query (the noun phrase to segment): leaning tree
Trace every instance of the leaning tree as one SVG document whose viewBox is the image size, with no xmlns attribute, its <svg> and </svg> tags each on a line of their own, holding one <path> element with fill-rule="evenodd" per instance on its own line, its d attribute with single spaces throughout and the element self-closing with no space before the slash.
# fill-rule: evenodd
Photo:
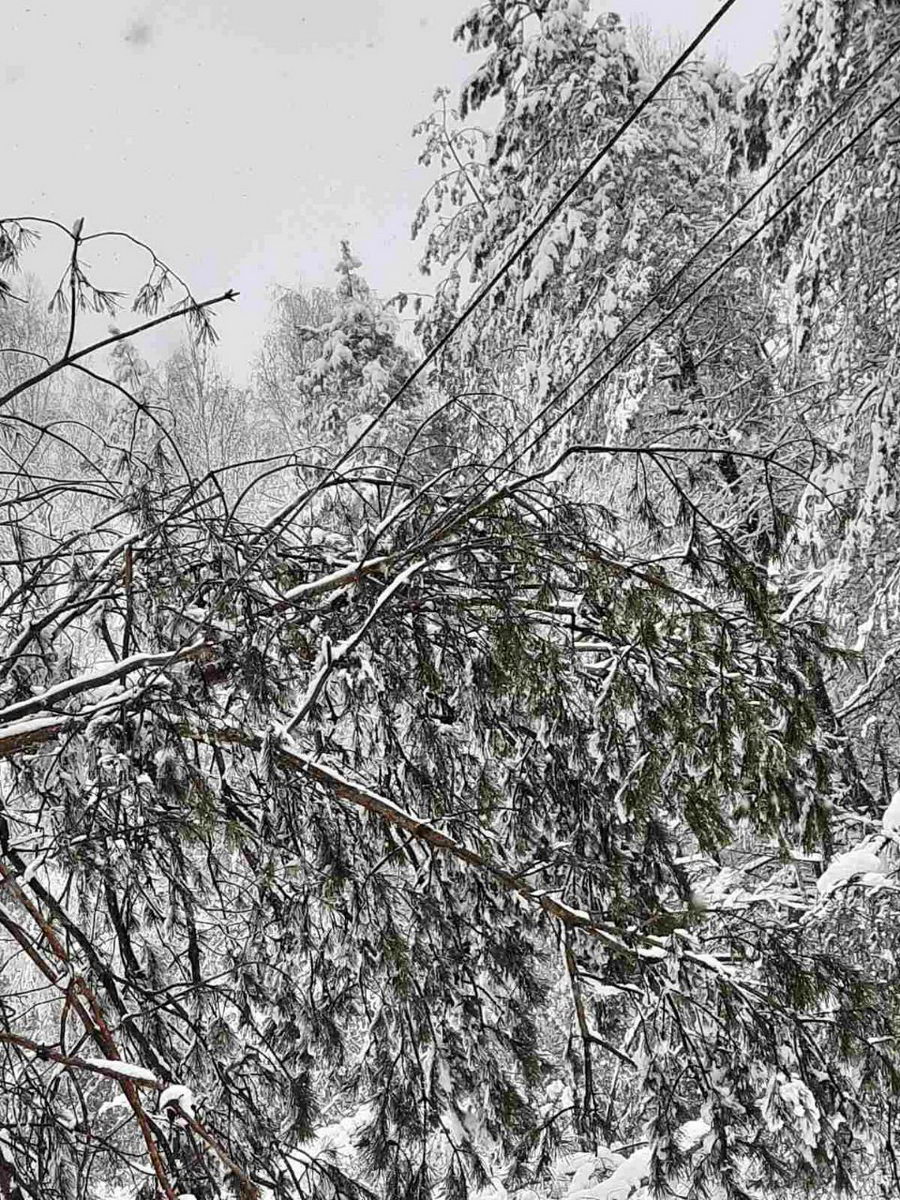
<svg viewBox="0 0 900 1200">
<path fill-rule="evenodd" d="M 198 301 L 157 257 L 134 300 L 137 324 L 82 345 L 79 313 L 116 302 L 86 276 L 83 224 L 74 226 L 54 317 L 24 343 L 16 267 L 36 222 L 2 221 L 4 361 L 12 372 L 0 403 L 4 513 L 0 634 L 2 1065 L 0 1196 L 90 1197 L 116 1185 L 138 1197 L 467 1196 L 501 1174 L 510 1190 L 546 1179 L 563 1149 L 588 1156 L 586 1179 L 604 1172 L 603 1147 L 645 1146 L 644 1174 L 656 1190 L 755 1198 L 767 1187 L 847 1182 L 858 1164 L 892 1155 L 891 1105 L 897 1089 L 894 932 L 882 908 L 877 945 L 865 944 L 843 896 L 861 870 L 884 881 L 896 821 L 889 811 L 875 843 L 837 860 L 818 889 L 813 874 L 849 824 L 881 817 L 849 775 L 843 728 L 822 718 L 822 677 L 840 655 L 823 623 L 766 581 L 769 560 L 705 475 L 685 468 L 694 448 L 635 433 L 620 443 L 540 438 L 526 462 L 504 443 L 496 386 L 479 393 L 450 355 L 406 389 L 390 327 L 344 255 L 349 292 L 308 337 L 326 346 L 301 382 L 318 396 L 347 397 L 347 411 L 366 420 L 326 458 L 298 438 L 284 453 L 212 465 L 185 451 L 183 414 L 129 355 L 136 333 L 183 314 L 207 341 L 215 300 Z M 515 47 L 515 72 L 593 47 L 597 73 L 641 101 L 627 48 L 606 23 L 588 39 L 582 4 L 491 2 L 465 25 L 473 45 Z M 567 469 L 581 459 L 629 465 L 635 488 L 598 502 Z M 731 450 L 750 480 L 801 469 L 766 448 Z M 548 307 L 537 311 L 530 363 L 553 359 Z M 353 1130 L 353 1154 L 336 1154 L 321 1130 L 342 1123 Z M 576 332 L 582 300 L 560 292 Z M 455 319 L 452 284 L 435 329 Z M 577 336 L 553 368 L 576 366 Z M 373 348 L 399 372 L 370 371 Z M 184 289 L 174 308 L 159 312 L 171 285 Z"/>
</svg>

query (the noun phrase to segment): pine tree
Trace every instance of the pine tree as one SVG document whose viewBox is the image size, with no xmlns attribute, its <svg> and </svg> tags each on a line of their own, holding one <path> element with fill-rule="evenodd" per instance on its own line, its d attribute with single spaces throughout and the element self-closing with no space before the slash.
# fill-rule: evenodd
<svg viewBox="0 0 900 1200">
<path fill-rule="evenodd" d="M 333 314 L 319 327 L 296 328 L 295 334 L 315 346 L 316 355 L 294 380 L 300 406 L 307 411 L 299 418 L 305 425 L 311 422 L 329 431 L 338 444 L 342 439 L 354 440 L 355 431 L 364 426 L 406 378 L 412 368 L 411 356 L 397 341 L 397 321 L 390 308 L 376 297 L 359 271 L 361 264 L 354 256 L 347 241 L 342 241 L 340 258 L 335 268 L 339 281 L 334 293 Z"/>
<path fill-rule="evenodd" d="M 841 648 L 782 580 L 775 510 L 800 492 L 774 495 L 768 452 L 733 451 L 730 478 L 711 397 L 751 367 L 773 412 L 784 382 L 741 325 L 779 329 L 754 278 L 735 265 L 703 306 L 649 343 L 608 398 L 518 462 L 509 439 L 602 335 L 612 336 L 668 273 L 667 254 L 699 245 L 690 214 L 726 208 L 745 186 L 711 170 L 721 108 L 734 103 L 732 82 L 696 67 L 610 162 L 607 184 L 563 214 L 468 340 L 447 349 L 426 389 L 396 407 L 353 454 L 353 421 L 372 420 L 411 366 L 386 309 L 364 285 L 346 245 L 325 324 L 307 329 L 297 391 L 322 418 L 343 422 L 319 463 L 280 457 L 237 494 L 182 455 L 133 454 L 118 475 L 105 469 L 102 428 L 83 421 L 61 451 L 68 472 L 49 491 L 21 453 L 5 500 L 29 520 L 4 529 L 0 735 L 4 771 L 0 915 L 3 942 L 0 1188 L 82 1200 L 111 1182 L 148 1197 L 462 1197 L 491 1185 L 630 1188 L 744 1200 L 798 1187 L 841 1186 L 891 1150 L 890 1117 L 897 1090 L 892 896 L 897 812 L 866 811 L 848 782 L 846 731 L 823 715 Z M 494 96 L 504 107 L 486 159 L 466 167 L 461 137 L 440 119 L 425 135 L 454 165 L 448 225 L 429 242 L 428 261 L 449 266 L 474 234 L 475 284 L 508 252 L 527 209 L 544 206 L 594 135 L 612 133 L 646 85 L 615 19 L 590 20 L 583 2 L 491 0 L 463 25 L 465 38 L 488 56 L 464 93 L 459 114 Z M 597 497 L 597 476 L 557 470 L 584 434 L 618 486 Z M 658 446 L 667 401 L 707 436 L 694 469 L 691 444 Z M 147 420 L 144 372 L 125 377 L 121 352 L 110 390 Z M 453 273 L 419 328 L 430 339 L 459 303 Z M 15 386 L 0 399 L 9 424 L 30 430 Z M 57 538 L 56 514 L 82 490 L 92 497 Z M 747 519 L 767 489 L 773 544 Z M 732 403 L 743 437 L 756 421 L 748 390 Z M 439 414 L 446 423 L 428 453 L 415 452 Z M 837 844 L 854 825 L 871 831 L 862 845 Z M 614 457 L 598 437 L 621 424 Z"/>
</svg>

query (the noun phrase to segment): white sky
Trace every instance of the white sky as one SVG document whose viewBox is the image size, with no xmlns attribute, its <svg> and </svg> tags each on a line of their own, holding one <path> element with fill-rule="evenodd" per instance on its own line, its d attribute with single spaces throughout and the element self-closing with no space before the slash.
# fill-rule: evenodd
<svg viewBox="0 0 900 1200">
<path fill-rule="evenodd" d="M 204 297 L 235 286 L 240 301 L 219 311 L 220 355 L 231 373 L 242 379 L 264 326 L 272 284 L 333 284 L 339 239 L 349 237 L 371 283 L 384 294 L 417 285 L 417 249 L 409 240 L 409 224 L 426 183 L 410 130 L 429 110 L 434 89 L 444 83 L 455 91 L 474 66 L 450 34 L 475 0 L 108 0 L 9 0 L 0 49 L 0 160 L 4 167 L 0 216 L 51 215 L 69 226 L 78 215 L 86 218 L 85 231 L 120 227 L 148 242 Z M 738 0 L 712 44 L 741 72 L 767 57 L 781 0 Z M 718 0 L 622 0 L 608 4 L 626 18 L 640 14 L 659 29 L 695 34 L 718 6 Z M 129 255 L 113 262 L 93 253 L 94 283 L 110 287 L 138 286 L 140 267 Z M 62 236 L 50 235 L 29 265 L 44 280 L 64 267 Z"/>
</svg>

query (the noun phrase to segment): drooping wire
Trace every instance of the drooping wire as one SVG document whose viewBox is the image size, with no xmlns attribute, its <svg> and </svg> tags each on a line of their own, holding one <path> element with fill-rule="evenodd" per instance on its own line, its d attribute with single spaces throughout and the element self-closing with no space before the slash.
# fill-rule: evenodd
<svg viewBox="0 0 900 1200">
<path fill-rule="evenodd" d="M 305 492 L 265 525 L 260 532 L 267 536 L 264 543 L 238 573 L 237 577 L 224 586 L 218 593 L 210 597 L 209 610 L 214 610 L 266 554 L 272 543 L 277 537 L 277 528 L 282 522 L 290 519 L 322 489 L 338 476 L 340 468 L 349 456 L 360 444 L 425 367 L 450 339 L 463 322 L 484 299 L 490 290 L 515 263 L 530 243 L 528 238 L 507 261 L 470 303 L 441 341 L 430 353 L 387 402 L 380 411 L 341 456 L 326 472 L 316 485 Z M 722 5 L 715 16 L 704 28 L 687 49 L 669 69 L 653 90 L 635 110 L 615 135 L 593 159 L 591 164 L 559 200 L 551 211 L 529 236 L 530 241 L 534 240 L 552 217 L 586 177 L 603 155 L 607 153 L 628 127 L 646 107 L 648 102 L 655 96 L 666 82 L 733 4 L 734 0 Z M 615 361 L 607 373 L 574 401 L 559 417 L 508 464 L 506 469 L 510 470 L 521 457 L 551 431 L 568 413 L 573 407 L 584 399 L 594 390 L 640 345 L 695 294 L 733 258 L 733 254 L 710 273 L 694 291 L 677 306 L 663 317 L 643 339 L 632 346 Z M 483 493 L 470 503 L 463 506 L 455 515 L 452 510 L 442 516 L 439 522 L 420 537 L 417 549 L 421 549 L 423 545 L 438 540 L 447 530 L 460 524 L 483 504 Z M 604 347 L 578 374 L 577 378 L 568 384 L 566 390 L 589 370 L 606 348 Z M 819 124 L 804 144 L 808 144 L 829 121 L 825 120 Z M 761 227 L 743 244 L 738 248 L 737 253 L 756 236 L 763 231 Z M 516 437 L 516 441 L 527 434 L 533 426 L 534 421 Z M 559 397 L 554 397 L 537 418 L 541 417 Z M 500 461 L 501 456 L 485 468 L 487 472 Z M 738 214 L 733 214 L 726 223 L 726 227 L 736 219 Z M 713 241 L 723 230 L 719 230 L 707 243 Z M 846 106 L 849 100 L 842 103 L 836 111 Z M 365 552 L 362 556 L 362 563 L 369 555 Z M 789 160 L 785 160 L 780 169 L 784 169 Z M 686 264 L 680 274 L 690 265 Z M 823 170 L 831 164 L 832 158 Z M 849 148 L 849 143 L 841 152 Z M 820 172 L 809 183 L 813 182 Z M 777 213 L 770 219 L 775 219 Z M 411 547 L 408 552 L 414 552 Z"/>
<path fill-rule="evenodd" d="M 526 436 L 550 411 L 598 362 L 607 352 L 685 273 L 709 247 L 810 144 L 884 67 L 900 53 L 900 43 L 894 43 L 890 51 L 856 89 L 824 118 L 806 138 L 705 242 L 662 288 L 657 291 L 626 323 L 621 330 L 583 364 L 500 453 L 484 467 L 456 503 L 463 502 L 467 506 L 455 514 L 451 511 L 443 515 L 440 521 L 422 534 L 423 541 L 439 538 L 449 526 L 459 524 L 483 504 L 486 489 L 482 489 L 467 505 L 464 498 L 504 460 L 510 448 Z M 624 362 L 700 292 L 789 208 L 824 174 L 889 112 L 900 102 L 899 96 L 880 109 L 873 118 L 831 156 L 757 227 L 644 333 L 615 358 L 611 365 L 576 397 L 502 468 L 507 473 L 544 439 L 583 402 L 601 387 Z M 496 479 L 487 486 L 495 486 Z"/>
<path fill-rule="evenodd" d="M 653 87 L 562 193 L 517 247 L 484 285 L 478 290 L 459 315 L 392 395 L 326 471 L 318 482 L 279 511 L 264 527 L 264 533 L 276 529 L 303 509 L 381 422 L 453 338 L 466 321 L 481 305 L 599 165 L 607 156 L 699 46 L 733 6 L 737 0 L 724 0 L 714 15 L 667 69 Z"/>
</svg>

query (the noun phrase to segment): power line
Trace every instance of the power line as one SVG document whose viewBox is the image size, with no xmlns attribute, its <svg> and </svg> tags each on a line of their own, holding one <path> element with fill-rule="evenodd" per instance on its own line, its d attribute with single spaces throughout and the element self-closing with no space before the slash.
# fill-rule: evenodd
<svg viewBox="0 0 900 1200">
<path fill-rule="evenodd" d="M 896 104 L 900 101 L 899 97 L 877 114 L 875 118 L 833 156 L 759 227 L 750 234 L 731 254 L 708 273 L 700 283 L 671 310 L 662 317 L 637 341 L 627 348 L 623 354 L 619 355 L 606 372 L 575 399 L 554 421 L 526 446 L 516 456 L 506 467 L 507 472 L 532 448 L 551 432 L 571 411 L 601 385 L 629 356 L 703 288 L 719 273 L 770 224 L 784 211 L 844 153 Z M 631 319 L 627 328 L 634 324 L 641 314 L 680 278 L 689 267 L 737 218 L 744 209 L 789 165 L 854 98 L 867 84 L 871 79 L 900 49 L 900 44 L 895 44 L 882 61 L 848 97 L 833 109 L 829 116 L 823 119 L 792 154 L 781 163 L 779 167 L 764 183 L 760 185 L 746 202 L 728 218 L 726 222 L 718 229 L 662 289 Z M 424 534 L 419 544 L 436 540 L 446 532 L 463 521 L 480 507 L 484 497 L 484 488 L 481 495 L 475 497 L 469 505 L 462 507 L 454 516 L 452 509 L 443 519 Z M 577 381 L 582 378 L 617 339 L 612 339 L 583 366 L 561 391 L 551 398 L 541 411 L 516 437 L 513 444 L 525 436 L 562 396 L 566 394 Z M 239 577 L 224 588 L 221 593 L 213 598 L 211 609 L 216 607 L 241 578 L 245 577 L 256 563 L 264 554 L 268 546 L 268 542 L 239 573 Z M 315 489 L 305 494 L 300 503 L 307 501 L 319 490 L 329 482 L 331 476 L 336 474 L 346 457 L 365 436 L 365 431 L 356 441 L 353 446 L 345 452 L 344 456 L 330 468 L 328 474 L 320 481 Z M 504 455 L 500 455 L 482 471 L 480 478 L 484 478 L 487 472 L 500 461 Z M 458 322 L 456 328 L 474 308 L 476 302 L 473 301 Z M 272 526 L 270 522 L 265 528 L 265 532 L 272 533 Z M 717 19 L 727 10 L 723 8 L 719 12 Z M 482 299 L 488 293 L 483 289 L 481 295 Z M 507 268 L 513 264 L 512 257 L 507 264 Z M 445 344 L 452 334 L 448 333 L 445 338 Z M 400 394 L 399 390 L 392 399 L 395 400 Z M 704 36 L 710 26 L 708 26 L 700 37 Z M 369 428 L 374 428 L 374 419 Z M 408 386 L 412 375 L 404 386 Z M 624 328 L 616 337 L 625 332 Z M 661 80 L 656 90 L 663 84 Z M 491 286 L 498 276 L 494 276 Z M 509 491 L 514 490 L 514 486 L 510 486 Z M 381 415 L 386 411 L 386 405 Z M 418 369 L 422 369 L 424 362 Z M 477 486 L 477 481 L 472 486 Z"/>
<path fill-rule="evenodd" d="M 579 405 L 598 389 L 627 359 L 700 292 L 776 220 L 845 153 L 900 102 L 898 97 L 884 106 L 871 120 L 837 151 L 720 262 L 671 309 L 664 314 L 639 338 L 625 349 L 604 372 L 568 405 L 535 437 L 504 466 L 507 472 L 546 437 Z M 848 98 L 835 108 L 723 224 L 662 288 L 633 315 L 622 329 L 584 364 L 513 439 L 512 446 L 524 438 L 596 363 L 624 333 L 681 278 L 690 267 L 782 171 L 786 169 L 839 113 L 900 50 L 900 43 L 894 43 L 890 51 Z M 471 491 L 509 453 L 508 445 L 480 473 L 467 490 Z M 482 503 L 485 493 L 484 489 L 457 516 L 449 515 L 449 524 L 455 525 Z M 449 525 L 446 518 L 423 535 L 427 539 L 438 536 Z"/>
<path fill-rule="evenodd" d="M 482 288 L 475 295 L 452 324 L 366 426 L 328 469 L 317 484 L 281 510 L 264 528 L 267 533 L 300 511 L 363 442 L 453 338 L 463 325 L 515 265 L 596 168 L 655 99 L 659 93 L 737 1 L 725 0 L 714 15 L 664 73 L 654 86 L 551 206 L 543 217 Z"/>
<path fill-rule="evenodd" d="M 338 473 L 341 467 L 377 426 L 427 367 L 455 335 L 458 330 L 505 276 L 597 166 L 610 152 L 707 36 L 737 1 L 724 0 L 717 11 L 608 140 L 595 154 L 588 164 L 565 190 L 535 227 L 486 284 L 476 294 L 453 324 L 334 463 L 329 466 L 315 485 L 280 510 L 260 529 L 264 543 L 230 583 L 224 586 L 211 599 L 207 610 L 211 613 L 264 556 L 277 538 L 277 529 L 303 509 Z"/>
</svg>

